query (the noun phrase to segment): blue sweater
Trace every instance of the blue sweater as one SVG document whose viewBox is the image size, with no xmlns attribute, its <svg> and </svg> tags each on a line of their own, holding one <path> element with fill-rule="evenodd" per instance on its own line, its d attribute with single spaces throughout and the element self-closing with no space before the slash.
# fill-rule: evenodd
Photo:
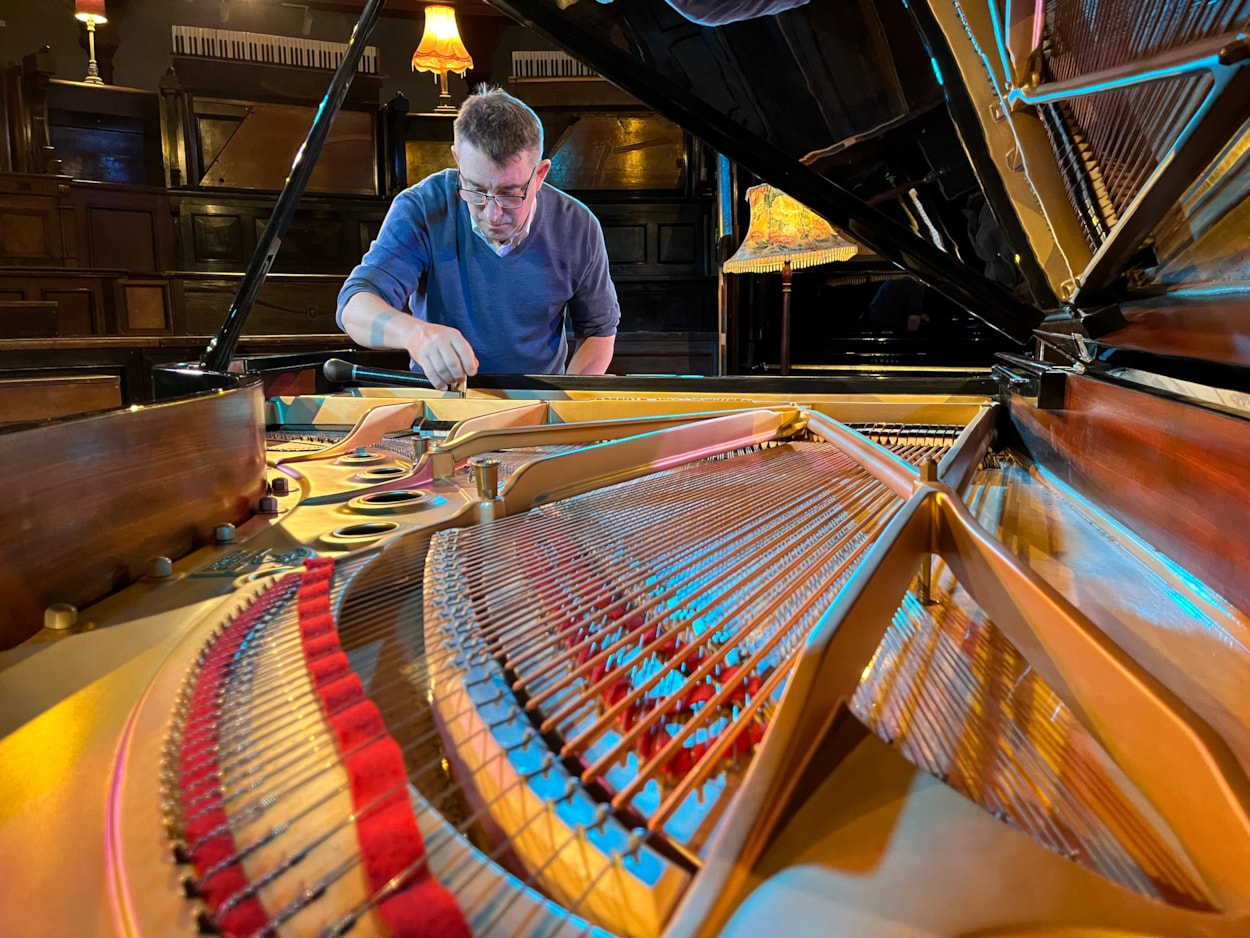
<svg viewBox="0 0 1250 938">
<path fill-rule="evenodd" d="M 397 310 L 407 308 L 420 319 L 457 328 L 473 348 L 482 374 L 563 374 L 568 351 L 563 321 L 566 307 L 575 339 L 614 336 L 620 315 L 600 223 L 583 203 L 545 184 L 538 195 L 529 233 L 510 253 L 499 257 L 472 229 L 468 208 L 457 195 L 457 172 L 447 169 L 428 177 L 395 197 L 378 236 L 339 292 L 337 320 L 341 328 L 343 304 L 356 292 L 371 291 Z"/>
</svg>

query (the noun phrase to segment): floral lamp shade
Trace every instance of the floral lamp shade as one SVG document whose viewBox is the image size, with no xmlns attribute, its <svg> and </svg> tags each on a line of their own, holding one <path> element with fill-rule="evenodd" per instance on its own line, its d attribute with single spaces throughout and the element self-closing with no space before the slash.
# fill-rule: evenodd
<svg viewBox="0 0 1250 938">
<path fill-rule="evenodd" d="M 859 246 L 841 235 L 826 221 L 796 200 L 770 185 L 762 184 L 750 188 L 747 193 L 751 214 L 747 234 L 735 254 L 723 263 L 722 270 L 731 274 L 782 272 L 782 313 L 780 326 L 779 369 L 782 376 L 790 373 L 790 310 L 792 269 L 848 260 L 860 252 Z"/>
<path fill-rule="evenodd" d="M 801 203 L 772 186 L 764 184 L 751 187 L 747 193 L 751 216 L 747 234 L 735 254 L 722 265 L 726 273 L 756 273 L 782 271 L 787 262 L 793 269 L 850 259 L 860 251 L 858 246 L 835 231 L 830 224 Z"/>
</svg>

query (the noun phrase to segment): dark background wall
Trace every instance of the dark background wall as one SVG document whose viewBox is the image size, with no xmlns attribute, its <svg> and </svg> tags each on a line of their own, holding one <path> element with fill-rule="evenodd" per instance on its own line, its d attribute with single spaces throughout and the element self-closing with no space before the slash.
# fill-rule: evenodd
<svg viewBox="0 0 1250 938">
<path fill-rule="evenodd" d="M 97 54 L 106 86 L 82 85 L 87 68 L 86 29 L 73 18 L 73 0 L 0 0 L 0 292 L 0 342 L 30 340 L 54 359 L 92 352 L 182 355 L 187 338 L 213 335 L 229 310 L 310 116 L 329 80 L 327 71 L 173 55 L 172 25 L 338 42 L 348 39 L 365 0 L 216 0 L 106 0 L 109 23 L 98 31 Z M 480 0 L 456 3 L 462 37 L 476 62 L 465 79 L 451 75 L 449 93 L 457 105 L 478 81 L 504 86 L 535 107 L 558 147 L 558 184 L 587 202 L 602 222 L 623 315 L 614 372 L 699 374 L 715 372 L 718 281 L 712 259 L 710 160 L 706 147 L 603 81 L 510 81 L 512 51 L 554 48 Z M 375 235 L 394 191 L 428 171 L 421 159 L 430 152 L 445 162 L 450 138 L 450 116 L 430 113 L 439 101 L 435 78 L 409 68 L 425 22 L 421 0 L 387 0 L 386 11 L 368 41 L 379 49 L 381 76 L 357 79 L 282 243 L 282 250 L 249 315 L 243 339 L 264 354 L 344 347 L 334 316 L 338 287 Z M 111 404 L 146 399 L 146 361 L 74 360 L 94 376 L 107 372 Z M 393 121 L 377 108 L 400 92 L 409 100 L 408 115 Z M 179 80 L 162 80 L 173 65 Z M 52 57 L 31 55 L 46 46 Z"/>
<path fill-rule="evenodd" d="M 154 92 L 172 60 L 171 25 L 237 30 L 301 38 L 305 5 L 277 0 L 105 0 L 111 22 L 97 30 L 98 45 L 115 44 L 113 84 Z M 73 0 L 0 0 L 0 64 L 11 64 L 47 44 L 57 59 L 57 78 L 80 80 L 87 71 L 85 28 L 73 17 Z M 511 51 L 554 48 L 545 40 L 504 18 L 479 0 L 457 6 L 461 30 L 476 66 L 465 78 L 449 75 L 449 90 L 455 102 L 467 95 L 467 80 L 505 84 L 511 70 Z M 429 111 L 437 104 L 438 82 L 430 73 L 414 73 L 410 67 L 411 55 L 420 39 L 423 22 L 420 5 L 408 1 L 389 13 L 385 10 L 368 43 L 379 48 L 383 76 L 382 101 L 400 91 L 410 100 L 413 112 Z M 312 8 L 308 39 L 345 42 L 357 20 L 354 13 Z M 484 39 L 475 49 L 474 40 L 479 33 Z"/>
</svg>

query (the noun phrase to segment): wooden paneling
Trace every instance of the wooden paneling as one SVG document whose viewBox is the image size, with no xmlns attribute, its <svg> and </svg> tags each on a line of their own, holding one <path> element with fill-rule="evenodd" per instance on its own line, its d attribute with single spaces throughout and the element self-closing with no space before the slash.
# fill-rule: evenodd
<svg viewBox="0 0 1250 938">
<path fill-rule="evenodd" d="M 348 255 L 349 246 L 354 245 L 350 222 L 345 219 L 305 218 L 293 219 L 282 241 L 282 250 L 288 257 L 299 258 L 301 268 L 334 269 L 340 267 Z M 259 243 L 269 218 L 254 218 L 255 232 L 254 242 Z"/>
<path fill-rule="evenodd" d="M 695 200 L 671 200 L 644 202 L 595 201 L 587 203 L 603 227 L 614 279 L 660 279 L 713 275 L 710 238 L 706 237 L 711 225 L 709 203 Z"/>
<path fill-rule="evenodd" d="M 127 336 L 0 339 L 0 378 L 17 379 L 79 375 L 119 377 L 124 406 L 153 400 L 153 367 L 157 364 L 198 360 L 212 337 L 208 335 L 179 336 L 131 335 Z M 342 333 L 332 332 L 327 334 L 246 336 L 240 340 L 237 358 L 245 364 L 247 370 L 273 373 L 290 365 L 290 354 L 305 355 L 319 367 L 319 356 L 342 355 L 352 349 L 351 343 Z M 357 361 L 385 368 L 404 368 L 407 357 L 400 352 L 364 350 L 353 353 Z"/>
<path fill-rule="evenodd" d="M 1010 413 L 1036 460 L 1068 484 L 1104 508 L 1156 548 L 1245 611 L 1250 611 L 1250 580 L 1244 573 L 1250 566 L 1250 503 L 1245 496 L 1244 467 L 1250 459 L 1250 424 L 1246 420 L 1086 377 L 1068 376 L 1063 409 L 1042 411 L 1020 398 L 1011 398 Z"/>
<path fill-rule="evenodd" d="M 78 251 L 85 266 L 143 274 L 161 273 L 172 268 L 174 261 L 174 230 L 169 197 L 165 190 L 105 185 L 74 185 L 71 190 L 78 222 L 77 226 L 82 242 Z"/>
<path fill-rule="evenodd" d="M 90 245 L 89 261 L 91 266 L 129 270 L 156 271 L 156 235 L 153 229 L 153 216 L 146 211 L 88 208 L 88 237 Z"/>
<path fill-rule="evenodd" d="M 91 266 L 147 272 L 158 270 L 152 215 L 145 211 L 98 208 L 89 208 L 87 231 L 90 251 L 86 255 Z"/>
<path fill-rule="evenodd" d="M 84 336 L 97 334 L 108 325 L 114 304 L 114 279 L 106 275 L 62 270 L 0 270 L 0 296 L 13 301 L 55 303 L 57 310 L 58 334 L 64 336 L 79 335 Z"/>
<path fill-rule="evenodd" d="M 694 266 L 698 259 L 698 239 L 700 232 L 695 224 L 687 223 L 658 225 L 658 263 L 665 265 L 676 265 L 686 267 Z"/>
<path fill-rule="evenodd" d="M 121 376 L 98 375 L 70 375 L 23 378 L 0 378 L 0 425 L 33 422 L 112 409 L 122 405 Z"/>
<path fill-rule="evenodd" d="M 611 264 L 615 266 L 630 265 L 644 265 L 648 263 L 647 243 L 647 227 L 643 225 L 629 224 L 612 224 L 603 226 L 605 243 Z"/>
<path fill-rule="evenodd" d="M 712 375 L 716 373 L 717 333 L 642 332 L 618 333 L 613 359 L 608 370 L 609 374 L 624 375 Z"/>
<path fill-rule="evenodd" d="M 0 249 L 5 256 L 18 262 L 37 263 L 51 263 L 58 260 L 56 253 L 58 242 L 49 214 L 37 200 L 10 198 L 0 211 Z"/>
<path fill-rule="evenodd" d="M 621 308 L 621 317 L 612 372 L 620 374 L 715 374 L 717 366 L 717 322 L 718 280 L 712 261 L 711 244 L 706 234 L 710 229 L 710 202 L 701 199 L 663 198 L 651 201 L 626 202 L 588 197 L 588 204 L 602 224 L 613 278 Z"/>
<path fill-rule="evenodd" d="M 225 261 L 242 266 L 245 258 L 243 230 L 243 219 L 237 214 L 223 214 L 215 206 L 202 210 L 193 210 L 188 216 L 191 238 L 191 247 L 193 259 L 201 263 Z"/>
<path fill-rule="evenodd" d="M 343 278 L 332 276 L 271 275 L 264 284 L 247 320 L 245 335 L 278 335 L 331 334 L 339 331 L 335 322 L 336 300 Z M 240 278 L 202 278 L 184 277 L 175 282 L 177 304 L 183 317 L 178 326 L 178 332 L 211 335 L 219 329 L 238 291 Z M 344 344 L 351 344 L 345 335 Z"/>
<path fill-rule="evenodd" d="M 173 267 L 173 228 L 166 191 L 76 182 L 58 177 L 38 177 L 0 174 L 0 267 L 84 267 L 152 274 Z"/>
<path fill-rule="evenodd" d="M 689 278 L 666 280 L 635 281 L 618 277 L 616 287 L 622 313 L 620 329 L 626 332 L 700 332 L 715 331 L 717 323 L 717 283 L 715 278 Z"/>
<path fill-rule="evenodd" d="M 209 194 L 173 196 L 173 206 L 178 228 L 177 269 L 188 271 L 235 273 L 246 269 L 272 211 L 274 200 L 266 196 L 235 196 L 216 198 Z M 345 275 L 359 261 L 384 217 L 388 204 L 380 199 L 305 198 L 292 219 L 273 267 L 276 272 L 331 273 Z"/>
<path fill-rule="evenodd" d="M 71 336 L 83 336 L 97 334 L 103 311 L 103 296 L 101 287 L 97 284 L 82 286 L 49 286 L 45 284 L 37 290 L 37 299 L 57 302 L 60 335 Z"/>
<path fill-rule="evenodd" d="M 0 266 L 77 266 L 72 203 L 69 196 L 69 180 L 61 177 L 6 174 L 0 176 Z"/>
<path fill-rule="evenodd" d="M 168 284 L 164 281 L 127 281 L 122 285 L 124 301 L 119 319 L 119 330 L 124 334 L 168 334 L 172 329 L 172 315 L 170 307 Z"/>
<path fill-rule="evenodd" d="M 19 338 L 52 337 L 58 335 L 58 303 L 49 301 L 42 302 L 36 301 L 6 300 L 0 293 L 0 338 Z"/>
</svg>

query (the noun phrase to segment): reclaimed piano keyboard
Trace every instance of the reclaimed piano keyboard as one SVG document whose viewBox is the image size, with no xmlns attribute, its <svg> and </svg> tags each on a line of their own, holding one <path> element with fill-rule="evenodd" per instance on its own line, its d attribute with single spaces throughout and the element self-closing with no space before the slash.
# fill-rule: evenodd
<svg viewBox="0 0 1250 938">
<path fill-rule="evenodd" d="M 223 59 L 256 63 L 331 70 L 336 68 L 347 50 L 347 44 L 343 43 L 213 28 L 172 25 L 172 53 L 177 55 Z M 379 49 L 375 46 L 366 46 L 357 71 L 367 74 L 380 74 Z"/>
</svg>

